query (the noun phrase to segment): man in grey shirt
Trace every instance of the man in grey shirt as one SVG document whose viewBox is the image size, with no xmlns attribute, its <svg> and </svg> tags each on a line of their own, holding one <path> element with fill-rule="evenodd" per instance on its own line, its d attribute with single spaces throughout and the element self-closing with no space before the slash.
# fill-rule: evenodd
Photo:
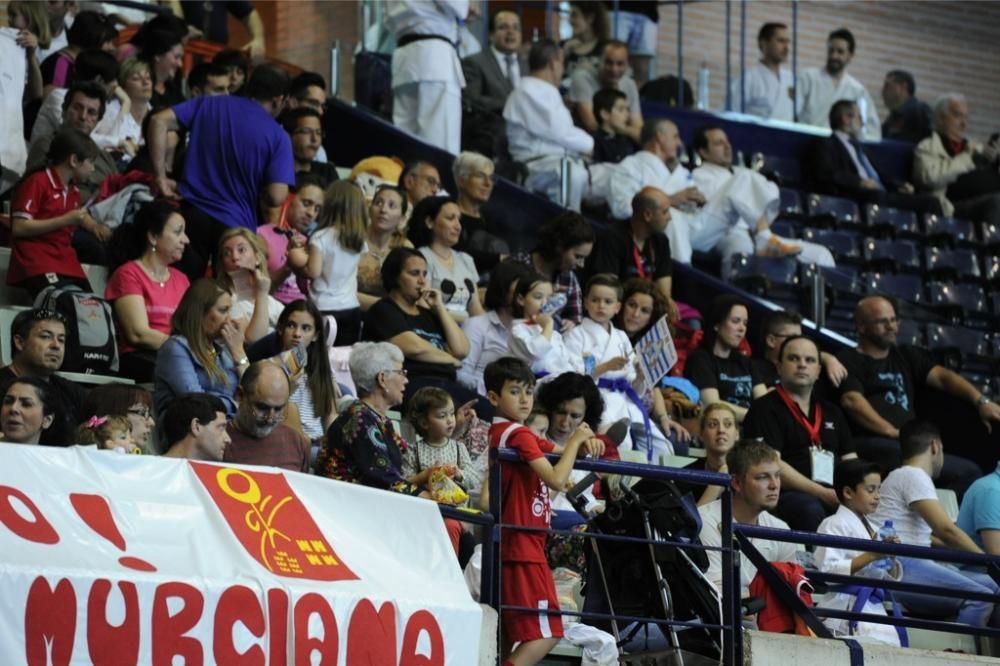
<svg viewBox="0 0 1000 666">
<path fill-rule="evenodd" d="M 577 68 L 571 77 L 569 93 L 567 97 L 575 114 L 577 123 L 589 132 L 596 132 L 599 128 L 599 122 L 594 114 L 592 102 L 594 93 L 603 88 L 618 89 L 626 95 L 629 107 L 629 119 L 624 133 L 638 143 L 643 122 L 638 89 L 634 80 L 626 74 L 629 60 L 628 47 L 622 42 L 613 40 L 606 43 L 602 54 L 600 67 L 596 75 L 584 68 Z"/>
</svg>

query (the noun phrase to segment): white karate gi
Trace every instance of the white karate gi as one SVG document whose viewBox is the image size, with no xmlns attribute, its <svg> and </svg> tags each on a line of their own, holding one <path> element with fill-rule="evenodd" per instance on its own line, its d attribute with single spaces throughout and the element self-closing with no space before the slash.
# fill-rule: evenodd
<svg viewBox="0 0 1000 666">
<path fill-rule="evenodd" d="M 625 332 L 613 326 L 609 330 L 602 325 L 588 318 L 584 318 L 581 323 L 569 331 L 565 339 L 565 345 L 569 353 L 580 357 L 586 373 L 591 375 L 597 366 L 616 357 L 624 356 L 630 360 L 622 370 L 607 372 L 595 379 L 623 379 L 632 384 L 637 376 L 635 365 L 632 361 L 633 347 Z M 629 418 L 632 423 L 644 424 L 642 412 L 626 393 L 601 387 L 600 392 L 605 404 L 601 420 L 602 425 L 609 425 L 623 418 Z M 650 442 L 652 446 L 652 462 L 658 463 L 661 455 L 673 455 L 673 446 L 651 419 Z M 621 450 L 646 450 L 646 442 L 633 442 L 630 433 L 620 446 Z"/>
<path fill-rule="evenodd" d="M 820 127 L 829 127 L 829 112 L 834 103 L 840 100 L 851 100 L 856 102 L 861 110 L 863 125 L 861 137 L 866 140 L 881 141 L 881 123 L 873 100 L 863 84 L 848 73 L 844 73 L 837 85 L 825 69 L 809 68 L 799 75 L 797 90 L 799 109 L 799 122 Z"/>
<path fill-rule="evenodd" d="M 714 164 L 706 163 L 692 171 L 694 183 L 708 200 L 699 212 L 696 230 L 692 232 L 691 245 L 695 250 L 708 251 L 714 248 L 722 254 L 724 276 L 730 265 L 730 258 L 738 254 L 753 255 L 756 250 L 751 230 L 756 228 L 758 220 L 764 216 L 771 223 L 780 211 L 780 195 L 777 185 L 757 172 L 737 165 L 730 170 Z M 804 263 L 813 263 L 823 266 L 835 266 L 834 258 L 828 249 L 818 244 L 797 240 L 792 241 L 778 237 L 783 242 L 797 244 L 803 248 L 797 259 Z"/>
<path fill-rule="evenodd" d="M 744 72 L 743 77 L 734 79 L 731 86 L 732 109 L 736 111 L 769 119 L 794 122 L 794 107 L 793 102 L 794 78 L 789 67 L 780 66 L 778 76 L 763 63 L 759 62 Z M 743 105 L 741 109 L 741 81 L 745 82 L 742 92 L 743 96 Z"/>
<path fill-rule="evenodd" d="M 503 111 L 511 155 L 516 160 L 526 164 L 530 175 L 525 185 L 530 189 L 544 192 L 550 199 L 559 200 L 560 160 L 566 156 L 570 161 L 570 180 L 568 208 L 579 211 L 581 201 L 590 191 L 588 170 L 582 156 L 592 152 L 594 142 L 590 134 L 574 125 L 571 115 L 555 86 L 537 77 L 523 76 L 508 98 Z"/>
<path fill-rule="evenodd" d="M 513 322 L 508 345 L 509 354 L 529 364 L 535 375 L 546 373 L 541 382 L 566 372 L 584 373 L 583 358 L 569 352 L 559 331 L 553 330 L 549 339 L 542 335 L 542 327 L 536 323 L 521 319 Z"/>
<path fill-rule="evenodd" d="M 397 40 L 406 35 L 439 35 L 452 43 L 439 39 L 420 40 L 395 49 L 392 57 L 393 119 L 395 125 L 452 154 L 459 154 L 461 147 L 461 91 L 465 84 L 460 60 L 455 46 L 458 42 L 460 22 L 467 17 L 469 6 L 469 0 L 437 0 L 430 2 L 411 0 L 391 0 L 386 7 L 385 26 Z"/>
<path fill-rule="evenodd" d="M 831 535 L 863 539 L 872 539 L 871 535 L 855 512 L 844 506 L 840 506 L 835 514 L 823 520 L 816 531 L 820 534 Z M 851 560 L 862 552 L 837 548 L 817 547 L 815 554 L 815 564 L 820 571 L 844 575 L 851 575 Z M 900 643 L 897 631 L 890 625 L 860 622 L 854 636 L 876 640 L 898 647 Z M 852 610 L 856 599 L 853 595 L 841 593 L 828 593 L 818 601 L 818 605 L 839 610 Z M 836 618 L 828 618 L 823 621 L 836 635 L 848 635 L 848 621 Z M 885 615 L 886 611 L 881 603 L 869 600 L 861 611 L 867 614 Z"/>
</svg>

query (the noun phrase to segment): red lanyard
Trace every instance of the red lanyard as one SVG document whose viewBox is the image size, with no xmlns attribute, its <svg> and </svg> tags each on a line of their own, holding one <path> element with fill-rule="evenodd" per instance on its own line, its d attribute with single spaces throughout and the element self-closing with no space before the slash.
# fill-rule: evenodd
<svg viewBox="0 0 1000 666">
<path fill-rule="evenodd" d="M 822 449 L 822 444 L 820 436 L 820 432 L 822 424 L 822 409 L 821 405 L 818 401 L 815 406 L 815 413 L 814 422 L 810 424 L 800 408 L 792 399 L 781 385 L 777 385 L 776 391 L 791 412 L 796 421 L 806 430 L 809 435 L 811 444 Z"/>
<path fill-rule="evenodd" d="M 644 262 L 641 254 L 637 245 L 633 244 L 633 260 L 635 264 L 640 278 L 646 278 L 647 274 L 644 266 Z"/>
</svg>

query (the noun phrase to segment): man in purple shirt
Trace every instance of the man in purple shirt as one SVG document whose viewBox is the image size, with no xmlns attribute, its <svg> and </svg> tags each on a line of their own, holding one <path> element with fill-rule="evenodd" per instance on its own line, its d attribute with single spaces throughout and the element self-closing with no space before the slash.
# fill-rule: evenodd
<svg viewBox="0 0 1000 666">
<path fill-rule="evenodd" d="M 291 79 L 283 70 L 263 64 L 255 69 L 245 87 L 245 97 L 225 96 L 196 98 L 157 113 L 150 121 L 149 147 L 156 183 L 165 196 L 183 198 L 182 213 L 187 223 L 187 233 L 191 241 L 177 267 L 193 280 L 201 277 L 222 233 L 229 227 L 244 227 L 256 231 L 260 206 L 279 207 L 287 197 L 289 185 L 295 183 L 294 164 L 290 139 L 275 119 L 286 105 Z M 168 177 L 165 160 L 168 131 L 186 130 L 190 136 L 182 180 L 178 183 Z"/>
</svg>

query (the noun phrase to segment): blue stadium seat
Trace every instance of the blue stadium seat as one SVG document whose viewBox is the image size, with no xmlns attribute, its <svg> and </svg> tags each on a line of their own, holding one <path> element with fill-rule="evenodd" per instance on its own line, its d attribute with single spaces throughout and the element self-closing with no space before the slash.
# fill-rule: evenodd
<svg viewBox="0 0 1000 666">
<path fill-rule="evenodd" d="M 790 220 L 780 217 L 770 225 L 770 230 L 777 235 L 787 238 L 794 239 L 798 237 L 799 233 L 799 226 L 790 221 Z"/>
<path fill-rule="evenodd" d="M 983 277 L 986 282 L 992 284 L 1000 283 L 1000 256 L 994 255 L 987 255 L 982 258 Z"/>
<path fill-rule="evenodd" d="M 983 246 L 991 248 L 996 248 L 1000 247 L 1000 225 L 992 224 L 987 222 L 983 222 L 980 227 L 980 238 Z"/>
<path fill-rule="evenodd" d="M 798 190 L 786 187 L 779 187 L 780 199 L 780 207 L 779 216 L 801 216 L 804 212 L 802 197 Z"/>
<path fill-rule="evenodd" d="M 876 204 L 866 204 L 865 209 L 865 217 L 869 227 L 874 235 L 882 237 L 889 236 L 900 238 L 916 238 L 922 236 L 922 230 L 918 216 L 912 211 L 880 206 Z"/>
<path fill-rule="evenodd" d="M 921 323 L 908 319 L 899 320 L 897 335 L 897 344 L 902 344 L 925 347 L 926 345 L 926 336 L 924 327 Z"/>
<path fill-rule="evenodd" d="M 980 281 L 982 276 L 978 259 L 974 251 L 970 249 L 945 250 L 933 247 L 925 248 L 924 256 L 927 273 L 935 279 L 955 279 L 965 281 Z"/>
<path fill-rule="evenodd" d="M 975 242 L 975 225 L 970 221 L 958 218 L 939 216 L 929 214 L 924 217 L 924 228 L 926 237 L 930 243 L 947 245 L 953 247 L 957 245 L 967 245 Z"/>
<path fill-rule="evenodd" d="M 781 186 L 794 186 L 802 183 L 802 172 L 800 162 L 796 159 L 772 155 L 763 155 L 763 162 L 760 168 L 761 173 Z"/>
<path fill-rule="evenodd" d="M 987 298 L 983 289 L 977 285 L 969 284 L 951 284 L 939 282 L 929 282 L 927 286 L 927 294 L 928 304 L 947 318 L 953 323 L 964 323 L 968 324 L 976 319 L 983 320 L 990 318 Z"/>
<path fill-rule="evenodd" d="M 855 202 L 849 199 L 812 193 L 807 196 L 807 211 L 811 225 L 826 227 L 832 226 L 841 227 L 856 227 L 864 224 Z"/>
<path fill-rule="evenodd" d="M 914 275 L 879 273 L 865 273 L 861 278 L 866 292 L 870 294 L 884 294 L 912 303 L 920 303 L 924 302 L 923 293 L 923 283 L 921 277 Z"/>
<path fill-rule="evenodd" d="M 862 249 L 866 267 L 875 272 L 897 271 L 918 272 L 922 271 L 922 254 L 916 242 L 907 240 L 875 239 L 865 239 Z"/>
<path fill-rule="evenodd" d="M 729 276 L 732 283 L 754 294 L 766 296 L 773 292 L 798 295 L 800 280 L 798 273 L 798 261 L 793 257 L 769 257 L 738 255 L 733 257 Z"/>
<path fill-rule="evenodd" d="M 819 230 L 805 227 L 802 231 L 802 239 L 821 245 L 829 249 L 836 259 L 838 264 L 844 261 L 859 263 L 862 257 L 860 248 L 861 242 L 861 237 L 853 232 L 841 230 Z"/>
<path fill-rule="evenodd" d="M 935 352 L 946 366 L 956 370 L 967 365 L 971 360 L 988 358 L 991 351 L 988 337 L 981 331 L 946 325 L 929 325 L 927 329 L 928 347 Z"/>
</svg>

